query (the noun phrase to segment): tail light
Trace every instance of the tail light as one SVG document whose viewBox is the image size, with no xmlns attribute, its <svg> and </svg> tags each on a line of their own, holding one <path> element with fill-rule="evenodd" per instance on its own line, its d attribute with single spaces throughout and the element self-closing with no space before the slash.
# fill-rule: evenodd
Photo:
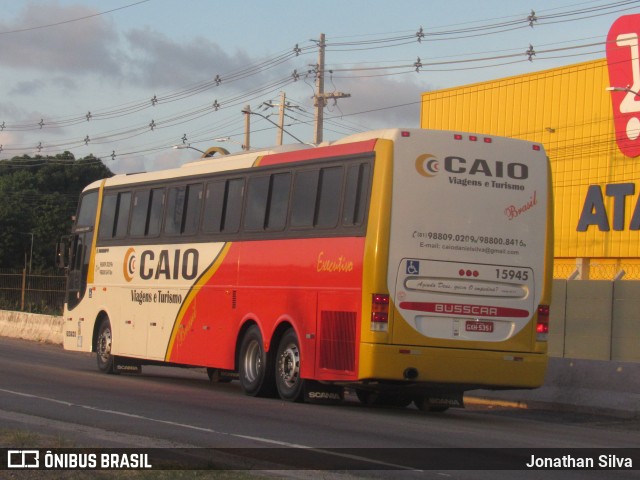
<svg viewBox="0 0 640 480">
<path fill-rule="evenodd" d="M 538 310 L 538 314 L 536 328 L 536 341 L 547 341 L 548 337 L 549 329 L 549 317 L 550 307 L 547 305 L 539 305 Z"/>
<path fill-rule="evenodd" d="M 372 294 L 372 301 L 371 330 L 379 332 L 387 332 L 388 330 L 389 294 Z"/>
</svg>

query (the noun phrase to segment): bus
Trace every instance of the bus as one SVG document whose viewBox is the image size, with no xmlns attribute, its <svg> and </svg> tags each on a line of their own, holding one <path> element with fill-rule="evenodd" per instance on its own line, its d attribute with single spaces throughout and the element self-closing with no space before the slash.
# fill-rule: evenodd
<svg viewBox="0 0 640 480">
<path fill-rule="evenodd" d="M 300 145 L 202 158 L 178 168 L 146 173 L 117 175 L 88 185 L 82 193 L 67 249 L 68 281 L 63 331 L 65 349 L 96 353 L 99 370 L 109 373 L 137 371 L 145 364 L 206 368 L 211 381 L 238 380 L 244 393 L 253 396 L 276 396 L 288 401 L 343 400 L 345 389 L 363 402 L 418 406 L 422 411 L 462 407 L 465 390 L 531 388 L 541 386 L 545 374 L 552 267 L 552 205 L 549 162 L 543 147 L 536 143 L 487 135 L 415 129 L 385 129 L 351 136 L 318 146 Z"/>
</svg>

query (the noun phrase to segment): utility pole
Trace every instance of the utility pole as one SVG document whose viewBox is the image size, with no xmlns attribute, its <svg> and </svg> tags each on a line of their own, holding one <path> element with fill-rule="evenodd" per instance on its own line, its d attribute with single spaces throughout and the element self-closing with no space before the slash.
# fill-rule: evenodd
<svg viewBox="0 0 640 480">
<path fill-rule="evenodd" d="M 277 140 L 276 145 L 283 145 L 284 122 L 284 118 L 285 106 L 286 95 L 284 91 L 280 93 L 279 116 L 279 128 L 277 134 Z"/>
<path fill-rule="evenodd" d="M 325 35 L 320 33 L 318 60 L 316 82 L 316 93 L 314 97 L 314 106 L 316 107 L 315 118 L 315 128 L 314 143 L 317 144 L 321 143 L 323 139 L 323 110 L 326 105 L 328 99 L 332 99 L 336 100 L 340 98 L 349 98 L 351 94 L 339 92 L 325 93 L 324 92 L 325 51 Z"/>
<path fill-rule="evenodd" d="M 245 115 L 245 137 L 244 144 L 242 148 L 247 151 L 250 149 L 250 120 L 251 112 L 250 105 L 248 105 L 244 108 L 243 112 Z"/>
<path fill-rule="evenodd" d="M 321 32 L 320 36 L 317 71 L 316 78 L 316 94 L 314 98 L 314 106 L 316 107 L 315 118 L 315 126 L 314 143 L 318 144 L 322 142 L 323 132 L 323 110 L 325 105 L 324 92 L 324 69 L 325 47 L 325 34 Z"/>
</svg>

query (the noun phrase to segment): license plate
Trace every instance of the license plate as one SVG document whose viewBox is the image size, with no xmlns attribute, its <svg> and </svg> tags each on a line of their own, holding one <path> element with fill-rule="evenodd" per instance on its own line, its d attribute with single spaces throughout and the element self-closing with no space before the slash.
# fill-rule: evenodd
<svg viewBox="0 0 640 480">
<path fill-rule="evenodd" d="M 494 331 L 494 322 L 476 321 L 467 321 L 465 325 L 465 330 L 471 332 L 483 332 L 490 333 Z"/>
</svg>

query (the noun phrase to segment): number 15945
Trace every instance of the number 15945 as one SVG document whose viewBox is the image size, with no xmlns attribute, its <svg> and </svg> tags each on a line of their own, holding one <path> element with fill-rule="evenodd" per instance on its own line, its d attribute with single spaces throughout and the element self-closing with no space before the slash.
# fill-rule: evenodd
<svg viewBox="0 0 640 480">
<path fill-rule="evenodd" d="M 529 272 L 525 270 L 511 269 L 496 269 L 496 278 L 503 280 L 514 280 L 527 281 L 529 277 Z"/>
</svg>

